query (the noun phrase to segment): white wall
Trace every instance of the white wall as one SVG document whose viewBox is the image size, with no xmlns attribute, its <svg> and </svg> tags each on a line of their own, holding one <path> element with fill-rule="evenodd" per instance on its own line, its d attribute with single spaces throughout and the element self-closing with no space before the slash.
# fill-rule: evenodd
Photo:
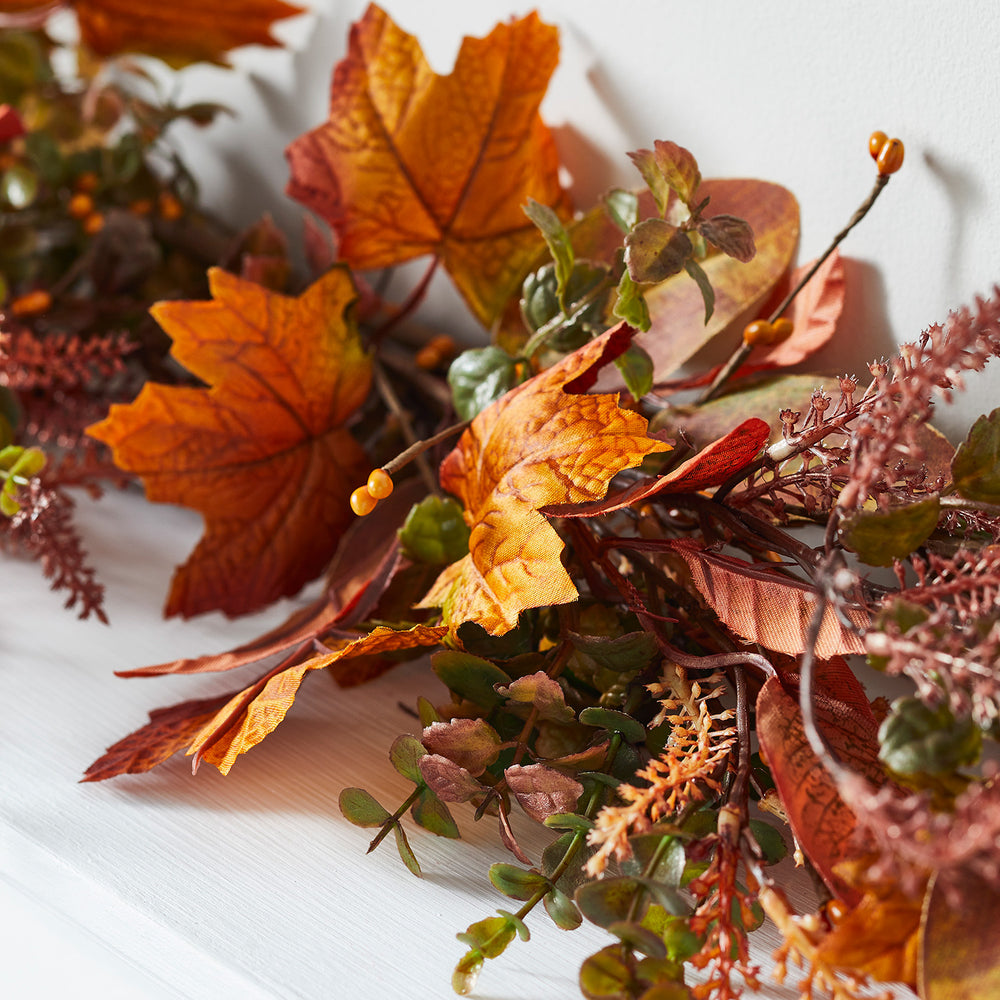
<svg viewBox="0 0 1000 1000">
<path fill-rule="evenodd" d="M 817 255 L 869 191 L 874 175 L 866 138 L 876 127 L 906 142 L 906 163 L 872 212 L 841 248 L 850 259 L 848 304 L 840 342 L 818 360 L 822 367 L 858 370 L 866 358 L 890 351 L 893 342 L 914 339 L 925 326 L 1000 282 L 1000 5 L 992 0 L 839 0 L 835 3 L 767 0 L 544 0 L 537 5 L 542 18 L 561 27 L 562 59 L 542 112 L 557 131 L 580 205 L 587 206 L 606 186 L 639 182 L 624 152 L 668 138 L 692 148 L 706 176 L 754 176 L 783 183 L 798 197 L 802 211 L 801 260 Z M 234 220 L 249 221 L 267 207 L 294 233 L 301 213 L 282 193 L 287 176 L 283 146 L 325 118 L 330 71 L 345 52 L 348 25 L 365 10 L 364 0 L 305 0 L 313 12 L 279 27 L 294 52 L 249 49 L 237 54 L 238 74 L 194 67 L 177 76 L 181 98 L 228 100 L 241 114 L 206 131 L 177 131 L 195 162 L 208 202 Z M 384 0 L 384 7 L 401 26 L 419 37 L 436 71 L 449 71 L 462 34 L 485 34 L 497 21 L 532 9 L 515 0 Z M 965 400 L 937 420 L 955 439 L 975 415 L 996 406 L 1000 361 L 996 369 L 972 380 Z M 446 287 L 430 317 L 453 329 L 468 322 Z"/>
</svg>

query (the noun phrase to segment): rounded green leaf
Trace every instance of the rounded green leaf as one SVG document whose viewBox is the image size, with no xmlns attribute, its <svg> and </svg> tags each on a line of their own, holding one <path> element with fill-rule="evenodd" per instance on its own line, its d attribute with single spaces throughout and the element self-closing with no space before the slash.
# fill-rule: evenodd
<svg viewBox="0 0 1000 1000">
<path fill-rule="evenodd" d="M 456 823 L 447 807 L 429 787 L 424 787 L 420 792 L 411 809 L 411 814 L 418 825 L 437 835 L 451 839 L 460 839 L 461 835 Z"/>
<path fill-rule="evenodd" d="M 606 929 L 633 950 L 650 957 L 657 958 L 666 958 L 666 948 L 662 939 L 656 934 L 636 922 L 621 921 L 610 924 Z"/>
<path fill-rule="evenodd" d="M 339 808 L 346 819 L 353 824 L 362 827 L 380 827 L 390 818 L 390 814 L 370 793 L 363 789 L 355 787 L 348 787 L 341 792 L 339 798 Z"/>
<path fill-rule="evenodd" d="M 423 779 L 419 767 L 419 759 L 427 752 L 419 740 L 415 736 L 404 734 L 394 740 L 389 753 L 390 762 L 401 775 L 416 783 L 422 783 Z"/>
<path fill-rule="evenodd" d="M 489 879 L 497 889 L 507 897 L 521 901 L 527 900 L 541 890 L 547 889 L 551 882 L 544 876 L 537 872 L 529 871 L 510 864 L 502 863 L 497 863 L 492 865 L 489 871 Z"/>
<path fill-rule="evenodd" d="M 575 894 L 575 901 L 581 912 L 587 919 L 601 927 L 608 928 L 613 924 L 628 919 L 636 894 L 644 890 L 637 878 L 623 877 L 611 877 L 588 882 L 578 888 Z"/>
<path fill-rule="evenodd" d="M 658 283 L 680 272 L 692 255 L 693 248 L 687 233 L 663 220 L 653 218 L 639 223 L 625 238 L 625 261 L 629 274 L 636 283 Z"/>
<path fill-rule="evenodd" d="M 432 669 L 444 684 L 454 693 L 488 710 L 501 704 L 504 699 L 495 691 L 495 685 L 509 685 L 512 679 L 502 670 L 491 662 L 463 652 L 448 650 L 442 650 L 432 655 L 431 660 Z"/>
<path fill-rule="evenodd" d="M 620 1000 L 634 995 L 630 990 L 633 980 L 630 969 L 623 959 L 621 946 L 616 944 L 607 947 L 586 959 L 580 970 L 579 983 L 582 994 L 588 1000 Z"/>
<path fill-rule="evenodd" d="M 630 743 L 639 743 L 645 741 L 646 731 L 644 726 L 632 717 L 624 713 L 610 709 L 593 706 L 585 709 L 579 714 L 579 720 L 582 724 L 601 728 L 621 734 L 624 740 Z"/>
<path fill-rule="evenodd" d="M 950 773 L 963 766 L 971 766 L 979 760 L 982 746 L 982 733 L 971 717 L 956 719 L 946 702 L 932 708 L 915 697 L 897 698 L 892 704 L 890 713 L 882 723 L 878 735 L 880 744 L 879 759 L 898 775 Z"/>
<path fill-rule="evenodd" d="M 839 531 L 840 541 L 866 564 L 874 566 L 891 566 L 895 560 L 905 558 L 926 541 L 937 526 L 940 513 L 939 498 L 935 495 L 915 503 L 885 511 L 861 512 L 845 519 Z"/>
<path fill-rule="evenodd" d="M 399 823 L 395 823 L 393 828 L 397 849 L 400 857 L 408 869 L 417 877 L 421 877 L 422 872 L 419 864 L 410 846 L 403 827 Z"/>
<path fill-rule="evenodd" d="M 399 533 L 399 538 L 404 554 L 413 561 L 434 565 L 443 565 L 457 561 L 468 554 L 470 530 L 465 522 L 461 505 L 451 498 L 430 495 L 412 507 Z"/>
<path fill-rule="evenodd" d="M 568 895 L 557 888 L 552 888 L 543 899 L 543 904 L 548 915 L 558 927 L 564 930 L 575 930 L 582 922 L 582 917 L 576 905 Z"/>
<path fill-rule="evenodd" d="M 449 369 L 447 380 L 451 387 L 456 413 L 464 420 L 470 420 L 520 382 L 518 366 L 514 359 L 504 351 L 494 346 L 464 351 L 454 360 Z"/>
<path fill-rule="evenodd" d="M 764 854 L 764 863 L 768 865 L 777 863 L 788 854 L 788 848 L 778 829 L 766 822 L 759 820 L 751 820 L 749 825 L 751 832 Z"/>
<path fill-rule="evenodd" d="M 573 813 L 558 813 L 546 817 L 543 821 L 544 825 L 552 829 L 576 831 L 586 833 L 595 827 L 594 821 L 586 817 Z"/>
<path fill-rule="evenodd" d="M 973 424 L 965 440 L 956 451 L 952 464 L 952 475 L 956 491 L 967 499 L 992 503 L 1000 503 L 1000 409 L 996 409 L 987 415 L 980 416 Z"/>
<path fill-rule="evenodd" d="M 484 957 L 480 951 L 474 949 L 465 954 L 456 966 L 452 978 L 452 987 L 455 993 L 462 996 L 469 995 L 474 990 L 484 963 Z"/>
</svg>

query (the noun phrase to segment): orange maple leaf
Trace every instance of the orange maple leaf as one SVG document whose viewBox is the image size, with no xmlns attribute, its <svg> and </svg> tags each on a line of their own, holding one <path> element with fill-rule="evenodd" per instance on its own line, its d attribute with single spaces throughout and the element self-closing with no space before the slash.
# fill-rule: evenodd
<svg viewBox="0 0 1000 1000">
<path fill-rule="evenodd" d="M 169 4 L 156 0 L 68 0 L 63 5 L 76 10 L 82 42 L 98 56 L 109 56 L 128 51 L 158 56 L 175 67 L 198 61 L 225 62 L 223 55 L 231 49 L 248 44 L 275 46 L 282 44 L 269 33 L 274 21 L 301 13 L 303 9 L 280 0 L 215 0 L 210 5 L 198 0 L 172 0 Z M 0 0 L 0 13 L 53 8 L 52 0 Z"/>
<path fill-rule="evenodd" d="M 573 395 L 565 389 L 582 387 L 588 373 L 626 347 L 633 331 L 621 324 L 510 392 L 477 416 L 441 465 L 441 486 L 461 500 L 470 530 L 470 554 L 443 571 L 419 607 L 444 607 L 446 620 L 455 625 L 472 620 L 493 634 L 503 634 L 515 626 L 521 610 L 573 602 L 579 593 L 560 561 L 563 542 L 539 509 L 551 504 L 588 501 L 603 497 L 614 475 L 637 464 L 648 454 L 669 450 L 670 444 L 646 436 L 647 421 L 638 414 L 618 408 L 618 394 Z"/>
<path fill-rule="evenodd" d="M 287 151 L 292 173 L 287 192 L 326 219 L 339 235 L 341 257 L 356 269 L 382 268 L 431 253 L 440 259 L 475 315 L 487 326 L 498 316 L 542 246 L 539 233 L 521 210 L 530 196 L 566 215 L 569 201 L 558 180 L 558 159 L 552 135 L 537 111 L 558 58 L 558 30 L 541 22 L 536 14 L 498 26 L 484 39 L 464 38 L 453 72 L 443 77 L 432 73 L 414 36 L 406 34 L 374 4 L 351 30 L 348 55 L 334 71 L 329 121 L 292 142 Z"/>
<path fill-rule="evenodd" d="M 286 297 L 217 269 L 208 272 L 213 302 L 159 302 L 151 312 L 174 339 L 173 356 L 208 385 L 207 389 L 147 384 L 133 404 L 113 406 L 107 419 L 87 429 L 91 435 L 111 446 L 118 466 L 142 477 L 149 500 L 182 504 L 203 513 L 206 532 L 186 563 L 175 574 L 164 614 L 188 616 L 215 608 L 237 616 L 294 593 L 323 570 L 351 517 L 348 495 L 369 466 L 363 450 L 343 424 L 368 395 L 371 365 L 347 311 L 357 295 L 347 270 L 335 268 L 298 297 Z"/>
</svg>

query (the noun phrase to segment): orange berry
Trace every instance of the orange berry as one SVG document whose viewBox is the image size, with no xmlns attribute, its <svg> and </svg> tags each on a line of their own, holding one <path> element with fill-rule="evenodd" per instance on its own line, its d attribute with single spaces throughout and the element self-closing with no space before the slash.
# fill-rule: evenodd
<svg viewBox="0 0 1000 1000">
<path fill-rule="evenodd" d="M 776 344 L 785 341 L 791 336 L 794 331 L 794 324 L 790 319 L 783 317 L 776 320 L 773 324 L 774 338 L 772 342 Z"/>
<path fill-rule="evenodd" d="M 153 211 L 153 202 L 149 199 L 140 199 L 129 204 L 128 209 L 131 214 L 138 216 L 147 216 Z"/>
<path fill-rule="evenodd" d="M 81 174 L 74 180 L 74 187 L 76 191 L 86 193 L 91 193 L 98 187 L 99 179 L 95 173 L 87 171 Z"/>
<path fill-rule="evenodd" d="M 52 304 L 52 298 L 50 292 L 40 289 L 36 289 L 14 299 L 10 305 L 10 313 L 15 316 L 24 316 L 40 314 L 48 310 Z"/>
<path fill-rule="evenodd" d="M 81 192 L 73 195 L 70 200 L 67 207 L 68 214 L 72 217 L 78 219 L 83 219 L 92 213 L 94 208 L 94 203 L 92 198 L 89 194 Z"/>
<path fill-rule="evenodd" d="M 376 500 L 381 500 L 385 499 L 392 494 L 394 487 L 394 483 L 390 475 L 383 468 L 379 468 L 372 471 L 368 479 L 366 488 L 369 494 Z"/>
<path fill-rule="evenodd" d="M 86 217 L 83 221 L 83 228 L 86 234 L 93 236 L 100 232 L 104 226 L 105 222 L 104 216 L 98 212 L 93 212 Z"/>
<path fill-rule="evenodd" d="M 772 344 L 775 336 L 775 330 L 771 323 L 765 320 L 756 320 L 745 327 L 743 334 L 744 343 L 748 346 L 753 347 Z"/>
<path fill-rule="evenodd" d="M 902 167 L 904 156 L 904 145 L 901 140 L 894 138 L 888 140 L 883 146 L 878 155 L 876 162 L 879 175 L 889 175 L 898 171 Z"/>
<path fill-rule="evenodd" d="M 184 211 L 183 206 L 176 196 L 167 191 L 160 192 L 158 203 L 158 210 L 161 217 L 168 221 L 175 221 L 180 218 Z"/>
<path fill-rule="evenodd" d="M 887 135 L 881 131 L 874 131 L 869 138 L 869 152 L 873 160 L 877 160 L 878 157 L 888 139 Z"/>
<path fill-rule="evenodd" d="M 431 371 L 437 368 L 444 359 L 431 342 L 419 349 L 415 356 L 415 362 L 418 367 L 426 371 Z"/>
<path fill-rule="evenodd" d="M 371 513 L 377 505 L 378 501 L 369 492 L 367 486 L 362 486 L 353 491 L 350 498 L 350 505 L 355 514 L 362 517 Z"/>
</svg>

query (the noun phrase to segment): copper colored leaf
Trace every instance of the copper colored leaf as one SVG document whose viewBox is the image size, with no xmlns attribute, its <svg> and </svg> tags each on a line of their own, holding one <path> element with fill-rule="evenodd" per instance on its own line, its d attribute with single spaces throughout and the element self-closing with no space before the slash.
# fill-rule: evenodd
<svg viewBox="0 0 1000 1000">
<path fill-rule="evenodd" d="M 861 899 L 861 893 L 836 873 L 836 865 L 865 851 L 851 839 L 857 822 L 849 804 L 843 800 L 833 778 L 813 752 L 806 737 L 797 700 L 785 691 L 779 678 L 769 678 L 757 698 L 757 735 L 796 839 L 831 891 L 853 905 Z M 863 689 L 843 660 L 833 660 L 817 664 L 818 673 L 815 696 L 816 722 L 840 760 L 878 785 L 885 779 L 878 758 L 877 722 L 871 712 Z M 787 676 L 783 679 L 795 693 L 794 678 Z"/>
<path fill-rule="evenodd" d="M 496 731 L 484 719 L 453 719 L 450 723 L 436 722 L 423 730 L 421 741 L 428 753 L 446 757 L 474 776 L 482 773 L 498 756 L 501 740 Z"/>
<path fill-rule="evenodd" d="M 722 214 L 702 220 L 697 228 L 703 237 L 727 255 L 747 264 L 756 255 L 756 248 L 752 230 L 745 221 L 729 214 Z"/>
<path fill-rule="evenodd" d="M 146 772 L 189 746 L 199 732 L 233 696 L 229 693 L 212 698 L 189 701 L 150 712 L 150 722 L 109 747 L 105 753 L 87 769 L 82 781 L 98 781 L 121 774 Z"/>
<path fill-rule="evenodd" d="M 708 605 L 729 628 L 744 639 L 780 653 L 796 655 L 804 651 L 811 618 L 819 600 L 810 586 L 766 568 L 766 564 L 755 564 L 711 551 L 695 540 L 682 539 L 671 542 L 668 548 L 686 561 L 696 588 Z M 816 641 L 815 652 L 821 660 L 840 654 L 862 654 L 865 648 L 860 636 L 841 625 L 833 609 L 828 607 Z M 869 615 L 858 609 L 847 609 L 846 614 L 858 628 L 870 625 Z"/>
<path fill-rule="evenodd" d="M 484 789 L 467 770 L 446 757 L 432 753 L 428 753 L 419 759 L 418 765 L 423 779 L 426 783 L 441 800 L 447 802 L 466 802 Z"/>
<path fill-rule="evenodd" d="M 669 445 L 645 435 L 646 421 L 637 414 L 619 409 L 616 395 L 573 395 L 564 389 L 585 389 L 593 380 L 594 368 L 628 346 L 627 329 L 617 326 L 509 393 L 475 418 L 441 466 L 441 486 L 461 500 L 470 529 L 469 555 L 445 569 L 419 606 L 444 608 L 446 620 L 455 626 L 472 620 L 496 636 L 513 628 L 522 609 L 574 602 L 578 592 L 560 560 L 563 543 L 539 510 L 548 504 L 586 501 L 602 497 L 615 474 L 640 462 L 648 454 L 669 449 Z"/>
<path fill-rule="evenodd" d="M 512 765 L 505 770 L 505 778 L 508 787 L 528 816 L 540 822 L 550 815 L 573 812 L 584 787 L 573 778 L 540 764 L 527 765 Z"/>
<path fill-rule="evenodd" d="M 278 726 L 293 703 L 302 680 L 307 672 L 331 666 L 340 660 L 437 644 L 447 629 L 417 625 L 409 630 L 398 632 L 382 626 L 330 653 L 319 654 L 293 666 L 276 669 L 234 696 L 201 730 L 188 749 L 188 755 L 194 755 L 194 768 L 203 760 L 216 766 L 222 774 L 227 774 L 238 756 L 256 745 Z"/>
<path fill-rule="evenodd" d="M 565 703 L 563 691 L 558 682 L 548 676 L 544 670 L 515 679 L 508 687 L 498 687 L 498 693 L 508 699 L 507 708 L 513 710 L 518 707 L 535 710 L 539 719 L 563 723 L 572 722 L 575 718 L 575 714 Z"/>
<path fill-rule="evenodd" d="M 113 406 L 107 419 L 89 428 L 89 434 L 112 447 L 116 464 L 142 477 L 149 500 L 182 504 L 203 513 L 206 533 L 187 561 L 175 574 L 165 613 L 188 616 L 216 608 L 232 616 L 258 609 L 283 596 L 294 594 L 326 566 L 345 527 L 353 521 L 347 498 L 369 469 L 364 453 L 343 424 L 367 396 L 371 365 L 347 313 L 356 293 L 345 270 L 332 270 L 297 298 L 281 296 L 215 268 L 209 273 L 212 302 L 165 302 L 153 307 L 154 316 L 174 339 L 172 356 L 210 386 L 205 389 L 147 384 L 133 404 Z"/>
<path fill-rule="evenodd" d="M 351 30 L 347 57 L 335 68 L 328 122 L 297 139 L 287 150 L 292 173 L 288 193 L 325 218 L 339 235 L 341 257 L 356 269 L 382 268 L 431 253 L 440 259 L 475 315 L 487 325 L 500 314 L 544 243 L 536 229 L 521 208 L 531 197 L 565 216 L 568 204 L 558 179 L 558 159 L 552 135 L 539 116 L 538 108 L 558 59 L 557 31 L 533 14 L 498 26 L 484 39 L 465 38 L 452 73 L 443 77 L 432 73 L 415 38 L 402 31 L 374 4 Z"/>
<path fill-rule="evenodd" d="M 947 891 L 940 879 L 933 881 L 928 892 L 922 929 L 918 970 L 920 996 L 925 1000 L 993 1000 L 1000 995 L 1000 965 L 998 961 L 997 930 L 1000 925 L 1000 894 L 978 878 L 966 876 Z"/>
<path fill-rule="evenodd" d="M 671 141 L 655 140 L 654 150 L 642 149 L 628 154 L 650 189 L 661 215 L 665 216 L 672 191 L 690 207 L 702 179 L 695 157 L 686 149 Z"/>
</svg>

